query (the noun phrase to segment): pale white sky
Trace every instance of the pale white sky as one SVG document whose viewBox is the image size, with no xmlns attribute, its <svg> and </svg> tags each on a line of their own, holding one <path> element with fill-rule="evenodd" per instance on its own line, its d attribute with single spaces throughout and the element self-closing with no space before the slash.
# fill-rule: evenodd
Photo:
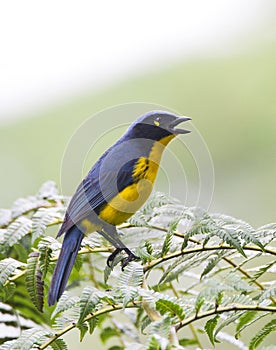
<svg viewBox="0 0 276 350">
<path fill-rule="evenodd" d="M 144 69 L 159 66 L 163 63 L 181 56 L 188 58 L 195 55 L 222 53 L 237 46 L 237 39 L 246 40 L 251 37 L 259 22 L 264 20 L 262 13 L 262 0 L 193 0 L 165 1 L 147 0 L 131 1 L 127 0 L 107 1 L 51 1 L 23 0 L 5 1 L 0 0 L 0 121 L 7 121 L 19 115 L 44 106 L 89 89 L 95 89 L 135 74 Z"/>
</svg>

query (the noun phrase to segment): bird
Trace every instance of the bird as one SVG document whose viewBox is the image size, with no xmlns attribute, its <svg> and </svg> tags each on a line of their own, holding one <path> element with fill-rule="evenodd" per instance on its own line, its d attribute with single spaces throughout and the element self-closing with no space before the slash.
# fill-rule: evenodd
<svg viewBox="0 0 276 350">
<path fill-rule="evenodd" d="M 123 251 L 128 255 L 123 262 L 122 269 L 131 261 L 137 258 L 129 248 L 121 241 L 116 227 L 127 220 L 146 202 L 152 191 L 164 149 L 177 135 L 190 133 L 190 131 L 176 127 L 181 123 L 192 119 L 191 118 L 177 115 L 168 111 L 154 110 L 146 113 L 137 118 L 129 127 L 120 139 L 103 154 L 94 165 L 80 184 L 72 197 L 65 214 L 64 220 L 57 234 L 57 238 L 65 234 L 61 249 L 51 281 L 48 296 L 48 306 L 54 305 L 60 298 L 65 289 L 82 241 L 85 236 L 94 232 L 98 232 L 116 248 L 107 259 L 107 265 L 110 266 L 116 255 Z"/>
</svg>

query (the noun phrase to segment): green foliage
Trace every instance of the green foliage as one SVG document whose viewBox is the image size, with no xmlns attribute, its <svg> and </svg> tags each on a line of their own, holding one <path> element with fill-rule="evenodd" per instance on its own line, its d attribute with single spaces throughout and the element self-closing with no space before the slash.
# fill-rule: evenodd
<svg viewBox="0 0 276 350">
<path fill-rule="evenodd" d="M 61 339 L 56 339 L 55 341 L 51 343 L 51 346 L 53 350 L 66 350 L 68 349 L 66 343 Z"/>
<path fill-rule="evenodd" d="M 120 290 L 122 294 L 124 308 L 137 294 L 137 287 L 138 287 L 142 284 L 143 278 L 143 269 L 141 265 L 137 263 L 133 262 L 129 263 L 131 264 L 128 264 L 120 276 L 119 281 Z"/>
<path fill-rule="evenodd" d="M 47 331 L 42 329 L 37 328 L 34 328 L 23 331 L 21 335 L 17 340 L 9 341 L 4 344 L 0 346 L 0 350 L 5 350 L 24 349 L 33 349 L 37 347 L 35 346 L 46 340 L 46 336 L 48 333 Z"/>
<path fill-rule="evenodd" d="M 249 350 L 253 350 L 257 348 L 257 347 L 264 339 L 267 335 L 274 331 L 276 331 L 276 319 L 273 319 L 264 326 L 251 340 L 249 346 Z"/>
<path fill-rule="evenodd" d="M 42 279 L 42 273 L 40 267 L 40 263 L 39 259 L 40 253 L 38 252 L 34 252 L 30 253 L 29 258 L 27 262 L 26 277 L 26 286 L 30 296 L 31 300 L 38 310 L 42 312 L 43 308 L 44 285 L 44 283 Z"/>
<path fill-rule="evenodd" d="M 213 346 L 216 340 L 217 341 L 214 337 L 214 331 L 218 323 L 219 317 L 219 315 L 217 315 L 213 318 L 208 320 L 205 325 L 204 328 L 212 344 Z"/>
<path fill-rule="evenodd" d="M 85 287 L 82 293 L 80 300 L 80 315 L 78 321 L 78 325 L 81 325 L 88 314 L 93 312 L 99 300 L 99 296 L 97 295 L 97 291 L 95 288 L 89 287 Z"/>
<path fill-rule="evenodd" d="M 169 317 L 173 317 L 177 316 L 178 320 L 180 321 L 184 319 L 185 317 L 185 313 L 182 307 L 176 303 L 173 302 L 169 300 L 163 299 L 159 299 L 156 303 L 156 310 L 160 312 L 163 316 L 166 312 L 167 313 L 171 316 Z"/>
<path fill-rule="evenodd" d="M 9 278 L 13 276 L 17 268 L 24 266 L 26 264 L 21 263 L 21 262 L 11 258 L 6 258 L 0 261 L 0 287 L 2 288 Z"/>
<path fill-rule="evenodd" d="M 24 216 L 19 216 L 21 217 L 16 218 L 8 227 L 4 235 L 4 238 L 2 243 L 2 247 L 5 248 L 11 247 L 17 243 L 26 235 L 31 232 L 32 225 L 32 221 L 28 218 Z"/>
<path fill-rule="evenodd" d="M 62 294 L 62 295 L 57 304 L 54 311 L 52 313 L 51 317 L 54 318 L 60 313 L 61 313 L 69 309 L 73 308 L 73 307 L 79 300 L 80 299 L 71 295 L 66 291 Z"/>
<path fill-rule="evenodd" d="M 250 349 L 255 349 L 275 328 L 275 321 L 270 318 L 276 310 L 275 302 L 276 294 L 272 274 L 275 270 L 275 250 L 276 224 L 269 224 L 255 230 L 245 222 L 225 215 L 208 213 L 196 208 L 187 208 L 170 198 L 158 193 L 121 228 L 125 242 L 131 242 L 131 248 L 142 260 L 129 263 L 122 272 L 119 264 L 123 256 L 116 257 L 111 268 L 106 267 L 106 259 L 111 247 L 97 234 L 92 234 L 84 239 L 75 267 L 69 279 L 67 290 L 54 308 L 46 306 L 47 292 L 56 260 L 61 246 L 60 242 L 51 236 L 49 227 L 60 224 L 66 208 L 67 199 L 59 195 L 54 184 L 48 181 L 35 196 L 18 200 L 11 210 L 5 209 L 0 211 L 0 246 L 0 299 L 2 306 L 10 316 L 16 311 L 18 326 L 22 333 L 18 338 L 2 336 L 0 350 L 20 348 L 28 350 L 33 348 L 61 350 L 68 348 L 62 336 L 73 329 L 79 329 L 81 341 L 89 333 L 99 337 L 104 346 L 114 341 L 120 345 L 112 347 L 123 349 L 128 343 L 135 349 L 170 349 L 172 343 L 176 348 L 193 346 L 206 347 L 219 341 L 226 341 L 237 347 L 253 325 L 259 329 L 249 344 Z M 118 313 L 124 313 L 122 324 L 118 322 Z M 236 329 L 232 335 L 228 326 L 234 324 Z M 259 319 L 266 325 L 260 329 Z M 22 319 L 29 323 L 21 327 Z M 192 336 L 189 330 L 192 325 Z M 97 327 L 98 333 L 93 333 Z M 4 317 L 0 322 L 5 323 Z"/>
</svg>

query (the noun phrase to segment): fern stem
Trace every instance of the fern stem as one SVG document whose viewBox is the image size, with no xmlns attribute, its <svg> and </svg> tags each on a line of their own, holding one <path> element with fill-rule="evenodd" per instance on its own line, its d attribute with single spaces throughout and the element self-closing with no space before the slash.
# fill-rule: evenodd
<svg viewBox="0 0 276 350">
<path fill-rule="evenodd" d="M 211 246 L 206 246 L 198 248 L 194 248 L 182 251 L 177 251 L 166 255 L 160 258 L 153 260 L 147 264 L 144 268 L 144 272 L 146 272 L 162 262 L 172 259 L 185 255 L 189 254 L 198 253 L 206 251 L 210 251 L 215 250 L 213 251 L 222 250 L 232 250 L 236 251 L 236 249 L 237 248 L 226 245 L 221 244 L 223 245 Z M 268 254 L 275 255 L 276 255 L 276 251 L 269 249 L 262 250 L 261 248 L 252 246 L 244 246 L 243 249 L 245 250 L 256 251 L 260 251 Z"/>
<path fill-rule="evenodd" d="M 218 307 L 215 309 L 209 310 L 205 312 L 199 313 L 187 318 L 186 320 L 182 321 L 175 325 L 177 331 L 182 328 L 200 319 L 219 314 L 227 312 L 236 311 L 256 311 L 263 312 L 261 311 L 275 313 L 276 311 L 276 307 L 270 306 L 247 305 L 245 305 L 235 304 L 235 305 L 223 307 Z"/>
<path fill-rule="evenodd" d="M 122 303 L 115 305 L 108 306 L 102 309 L 90 314 L 84 318 L 83 323 L 84 323 L 90 320 L 101 315 L 115 311 L 121 310 L 125 308 L 136 308 L 140 307 L 142 303 L 140 302 L 135 302 L 133 301 L 126 306 L 124 307 Z M 77 323 L 71 323 L 71 324 L 60 331 L 57 332 L 45 342 L 38 347 L 37 349 L 42 350 L 47 348 L 52 343 L 59 338 L 68 332 L 77 327 Z"/>
<path fill-rule="evenodd" d="M 4 287 L 6 287 L 9 283 L 14 281 L 25 275 L 26 271 L 26 267 L 25 266 L 25 270 L 20 271 L 18 274 L 8 278 L 8 280 L 4 283 Z"/>
</svg>

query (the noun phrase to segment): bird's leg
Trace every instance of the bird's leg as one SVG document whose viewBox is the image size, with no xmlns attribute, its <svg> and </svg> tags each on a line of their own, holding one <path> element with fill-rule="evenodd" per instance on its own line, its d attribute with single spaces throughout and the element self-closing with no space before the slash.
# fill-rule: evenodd
<svg viewBox="0 0 276 350">
<path fill-rule="evenodd" d="M 107 265 L 110 267 L 112 263 L 115 258 L 120 252 L 125 251 L 125 252 L 128 256 L 124 261 L 122 265 L 122 271 L 128 263 L 134 260 L 139 259 L 139 257 L 135 256 L 125 245 L 118 237 L 118 233 L 115 226 L 110 226 L 107 226 L 109 227 L 104 229 L 106 230 L 96 231 L 100 234 L 112 244 L 115 248 L 115 249 L 108 258 L 107 261 Z"/>
</svg>

